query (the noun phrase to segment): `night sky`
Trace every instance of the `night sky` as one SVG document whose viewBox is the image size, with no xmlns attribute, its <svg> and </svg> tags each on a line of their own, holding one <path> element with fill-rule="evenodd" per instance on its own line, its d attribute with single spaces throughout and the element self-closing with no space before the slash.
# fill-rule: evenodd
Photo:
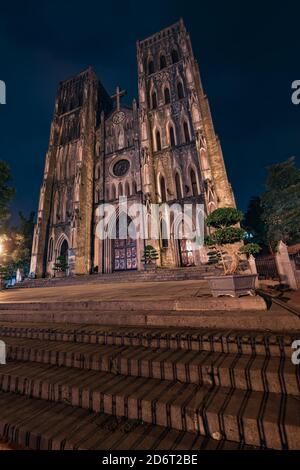
<svg viewBox="0 0 300 470">
<path fill-rule="evenodd" d="M 284 1 L 278 7 L 275 2 L 183 1 L 170 0 L 152 1 L 62 1 L 53 0 L 48 2 L 30 1 L 0 2 L 0 79 L 7 83 L 7 105 L 0 105 L 0 158 L 10 163 L 17 192 L 12 208 L 15 215 L 20 209 L 26 213 L 37 209 L 39 188 L 42 180 L 45 153 L 48 145 L 49 132 L 58 82 L 68 78 L 91 65 L 108 91 L 112 94 L 117 84 L 128 90 L 127 102 L 137 95 L 136 41 L 160 30 L 182 17 L 191 36 L 194 52 L 199 64 L 204 87 L 209 99 L 216 131 L 220 137 L 228 173 L 239 207 L 245 210 L 251 196 L 263 191 L 267 165 L 282 161 L 293 155 L 300 162 L 300 140 L 299 135 L 300 107 L 291 103 L 291 82 L 300 78 L 300 3 Z"/>
</svg>

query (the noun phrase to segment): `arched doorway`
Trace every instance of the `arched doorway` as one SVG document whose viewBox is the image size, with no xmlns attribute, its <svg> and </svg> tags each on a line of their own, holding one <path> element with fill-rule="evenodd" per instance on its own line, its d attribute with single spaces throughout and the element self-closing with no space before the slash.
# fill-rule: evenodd
<svg viewBox="0 0 300 470">
<path fill-rule="evenodd" d="M 195 266 L 194 246 L 193 242 L 188 234 L 190 234 L 191 227 L 188 226 L 193 222 L 191 221 L 184 221 L 181 217 L 174 221 L 174 235 L 176 239 L 177 245 L 177 262 L 179 266 L 186 267 L 191 266 Z"/>
<path fill-rule="evenodd" d="M 179 244 L 179 250 L 181 266 L 185 267 L 190 266 L 195 266 L 194 252 L 193 249 L 191 240 L 183 238 L 184 239 L 178 240 Z"/>
<path fill-rule="evenodd" d="M 127 238 L 118 239 L 119 233 L 119 218 L 116 227 L 116 234 L 117 238 L 112 241 L 112 271 L 118 271 L 137 270 L 137 244 L 136 239 L 129 237 L 127 232 Z M 128 216 L 127 221 L 127 229 L 131 221 L 131 220 Z"/>
<path fill-rule="evenodd" d="M 58 256 L 63 256 L 67 262 L 68 260 L 68 243 L 66 239 L 65 239 L 61 245 L 60 251 L 60 255 Z"/>
</svg>

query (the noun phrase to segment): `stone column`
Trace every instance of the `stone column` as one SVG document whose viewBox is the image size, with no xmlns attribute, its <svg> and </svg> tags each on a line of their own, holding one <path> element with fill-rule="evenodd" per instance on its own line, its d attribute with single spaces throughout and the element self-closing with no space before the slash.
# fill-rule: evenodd
<svg viewBox="0 0 300 470">
<path fill-rule="evenodd" d="M 282 241 L 280 241 L 277 250 L 275 257 L 277 268 L 280 278 L 281 282 L 289 285 L 291 289 L 297 289 L 297 282 L 295 276 L 294 270 L 289 256 L 286 244 Z"/>
<path fill-rule="evenodd" d="M 251 273 L 251 274 L 255 274 L 257 276 L 255 282 L 255 287 L 258 287 L 259 283 L 258 280 L 256 263 L 255 259 L 253 255 L 250 255 L 248 259 L 249 266 Z"/>
</svg>

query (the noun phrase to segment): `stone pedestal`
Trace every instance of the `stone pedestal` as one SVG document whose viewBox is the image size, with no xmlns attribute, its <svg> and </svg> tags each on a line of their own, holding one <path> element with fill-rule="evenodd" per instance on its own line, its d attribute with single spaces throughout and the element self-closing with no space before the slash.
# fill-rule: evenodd
<svg viewBox="0 0 300 470">
<path fill-rule="evenodd" d="M 280 277 L 281 282 L 289 285 L 291 289 L 297 289 L 297 283 L 293 267 L 291 261 L 289 257 L 288 250 L 286 244 L 282 241 L 280 241 L 277 250 L 275 257 L 278 273 Z"/>
<path fill-rule="evenodd" d="M 248 259 L 249 267 L 251 274 L 253 274 L 257 276 L 255 280 L 255 287 L 257 288 L 259 284 L 258 279 L 258 274 L 257 270 L 256 263 L 255 259 L 253 255 L 250 255 Z"/>
</svg>

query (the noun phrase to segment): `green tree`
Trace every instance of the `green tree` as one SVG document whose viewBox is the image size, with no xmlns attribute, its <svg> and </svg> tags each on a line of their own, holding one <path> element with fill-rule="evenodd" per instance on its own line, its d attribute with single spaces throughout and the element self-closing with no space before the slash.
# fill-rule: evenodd
<svg viewBox="0 0 300 470">
<path fill-rule="evenodd" d="M 11 173 L 9 167 L 5 162 L 0 160 L 0 230 L 3 226 L 4 222 L 8 219 L 9 215 L 9 204 L 15 192 L 14 188 L 10 187 L 11 177 Z"/>
<path fill-rule="evenodd" d="M 252 243 L 244 246 L 242 243 L 244 241 L 246 234 L 245 230 L 239 226 L 239 225 L 243 219 L 243 213 L 235 208 L 218 208 L 208 215 L 206 222 L 207 227 L 212 228 L 212 233 L 205 238 L 205 244 L 210 247 L 211 251 L 208 252 L 209 260 L 209 264 L 216 264 L 223 269 L 225 275 L 231 275 L 236 273 L 239 269 L 240 255 L 244 254 L 248 255 L 258 253 L 261 248 L 256 244 Z"/>
<path fill-rule="evenodd" d="M 243 221 L 242 226 L 251 237 L 251 241 L 259 244 L 268 246 L 267 238 L 266 237 L 267 227 L 263 219 L 263 209 L 261 203 L 261 199 L 259 196 L 255 196 L 250 199 L 248 208 Z"/>
<path fill-rule="evenodd" d="M 268 167 L 268 174 L 266 184 L 266 191 L 261 195 L 262 219 L 267 226 L 266 237 L 271 247 L 275 247 L 281 239 L 287 243 L 292 243 L 300 240 L 300 169 L 295 166 L 295 159 L 292 157 L 281 163 Z"/>
<path fill-rule="evenodd" d="M 11 236 L 12 245 L 11 247 L 12 259 L 16 267 L 22 268 L 24 270 L 24 274 L 27 275 L 29 270 L 30 261 L 33 236 L 34 228 L 34 221 L 35 213 L 32 211 L 27 219 L 22 212 L 19 212 L 19 216 L 20 220 L 19 225 L 16 229 L 12 229 Z"/>
</svg>

